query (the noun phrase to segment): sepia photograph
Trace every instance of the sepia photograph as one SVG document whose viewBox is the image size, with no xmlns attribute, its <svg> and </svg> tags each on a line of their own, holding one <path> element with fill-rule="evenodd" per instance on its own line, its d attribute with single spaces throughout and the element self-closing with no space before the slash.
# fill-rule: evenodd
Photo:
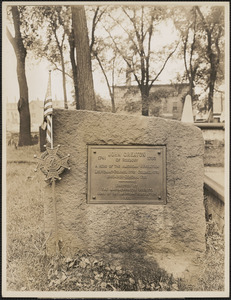
<svg viewBox="0 0 231 300">
<path fill-rule="evenodd" d="M 134 298 L 226 298 L 230 297 L 229 217 L 229 190 L 230 64 L 230 11 L 229 2 L 183 1 L 162 2 L 152 1 L 24 1 L 2 1 L 2 297 L 32 298 Z"/>
</svg>

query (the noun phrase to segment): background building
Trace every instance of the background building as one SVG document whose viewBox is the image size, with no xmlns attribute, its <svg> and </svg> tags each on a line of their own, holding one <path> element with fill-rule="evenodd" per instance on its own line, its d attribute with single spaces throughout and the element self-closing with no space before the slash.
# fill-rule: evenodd
<svg viewBox="0 0 231 300">
<path fill-rule="evenodd" d="M 181 118 L 183 107 L 183 100 L 185 96 L 189 89 L 189 84 L 156 84 L 151 87 L 149 97 L 150 102 L 149 107 L 149 115 L 150 115 L 173 119 L 180 120 Z M 138 86 L 133 85 L 133 86 L 126 85 L 122 86 L 114 86 L 114 97 L 116 106 L 119 111 L 124 110 L 131 112 L 138 112 L 140 115 L 141 107 L 141 94 Z"/>
<path fill-rule="evenodd" d="M 31 132 L 39 132 L 39 125 L 40 127 L 43 121 L 43 109 L 44 101 L 38 100 L 32 100 L 29 104 L 30 113 L 31 121 Z M 17 107 L 17 103 L 15 102 L 13 103 L 7 103 L 7 107 L 6 108 L 7 112 L 7 116 L 6 125 L 7 131 L 14 132 L 16 133 L 19 132 L 19 113 Z M 64 102 L 62 101 L 53 100 L 53 108 L 64 108 Z"/>
</svg>

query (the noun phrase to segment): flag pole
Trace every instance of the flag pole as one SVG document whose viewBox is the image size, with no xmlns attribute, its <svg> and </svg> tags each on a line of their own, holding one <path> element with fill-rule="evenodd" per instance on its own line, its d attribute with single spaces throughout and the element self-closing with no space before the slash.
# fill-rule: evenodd
<svg viewBox="0 0 231 300">
<path fill-rule="evenodd" d="M 57 216 L 57 208 L 55 194 L 55 178 L 53 178 L 52 183 L 52 197 L 54 209 L 54 215 L 55 221 L 54 219 L 55 231 L 55 238 L 56 250 L 56 254 L 58 254 L 58 233 Z M 52 113 L 50 117 L 51 121 L 51 149 L 54 149 L 53 140 L 53 115 Z M 51 85 L 51 70 L 49 70 L 49 79 Z M 51 86 L 50 87 L 51 89 Z"/>
<path fill-rule="evenodd" d="M 53 149 L 53 113 L 52 113 L 50 117 L 51 119 L 51 149 Z M 50 93 L 51 91 L 51 70 L 49 70 L 49 75 L 50 89 Z M 51 106 L 53 107 L 53 105 Z M 53 108 L 52 109 L 53 112 Z"/>
<path fill-rule="evenodd" d="M 53 149 L 53 117 L 51 114 L 51 149 Z"/>
<path fill-rule="evenodd" d="M 49 204 L 52 205 L 50 202 L 53 201 L 54 227 L 51 234 L 55 236 L 52 239 L 52 245 L 55 238 L 56 255 L 59 255 L 60 251 L 58 233 L 57 210 L 57 205 L 55 195 L 55 179 L 62 179 L 58 176 L 66 169 L 71 170 L 68 164 L 68 160 L 70 156 L 70 153 L 65 157 L 60 157 L 57 153 L 59 145 L 54 149 L 53 124 L 53 111 L 51 87 L 51 72 L 49 69 L 49 76 L 47 89 L 45 98 L 44 103 L 44 109 L 42 129 L 45 130 L 46 128 L 46 139 L 47 143 L 43 146 L 47 147 L 46 151 L 42 154 L 39 160 L 38 166 L 42 172 L 46 175 L 45 181 L 49 181 L 52 187 L 52 195 L 49 199 Z M 35 159 L 38 156 L 34 155 Z M 34 170 L 37 171 L 37 169 Z"/>
<path fill-rule="evenodd" d="M 58 232 L 57 215 L 57 207 L 55 193 L 55 178 L 53 178 L 52 183 L 52 195 L 54 210 L 54 215 L 55 221 L 54 219 L 55 227 L 55 238 L 56 250 L 56 254 L 58 254 Z M 51 114 L 51 149 L 53 149 L 53 117 Z"/>
<path fill-rule="evenodd" d="M 56 250 L 56 254 L 58 254 L 58 249 L 59 251 L 58 244 L 58 232 L 57 217 L 57 208 L 56 204 L 55 191 L 55 180 L 53 177 L 52 184 L 52 193 L 53 203 L 54 209 L 54 213 L 55 221 L 54 219 L 55 227 L 55 238 Z"/>
</svg>

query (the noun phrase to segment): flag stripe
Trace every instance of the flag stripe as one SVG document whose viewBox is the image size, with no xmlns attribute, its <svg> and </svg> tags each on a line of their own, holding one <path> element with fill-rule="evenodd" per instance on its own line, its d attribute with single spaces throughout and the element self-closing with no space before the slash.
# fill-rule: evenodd
<svg viewBox="0 0 231 300">
<path fill-rule="evenodd" d="M 51 120 L 52 122 L 51 117 L 49 114 L 47 117 L 47 125 L 46 134 L 47 142 L 50 143 L 51 143 Z"/>
<path fill-rule="evenodd" d="M 50 101 L 45 101 L 44 106 L 46 107 L 50 105 L 52 105 L 52 100 L 48 100 Z"/>
<path fill-rule="evenodd" d="M 44 116 L 46 117 L 51 114 L 52 114 L 52 110 L 53 112 L 52 108 L 52 107 L 45 110 L 44 111 Z"/>
<path fill-rule="evenodd" d="M 49 76 L 47 89 L 45 98 L 44 103 L 44 120 L 46 123 L 46 139 L 48 143 L 51 143 L 52 141 L 52 131 L 51 133 L 52 127 L 52 115 L 53 111 L 52 104 L 51 85 L 51 75 L 49 72 Z"/>
</svg>

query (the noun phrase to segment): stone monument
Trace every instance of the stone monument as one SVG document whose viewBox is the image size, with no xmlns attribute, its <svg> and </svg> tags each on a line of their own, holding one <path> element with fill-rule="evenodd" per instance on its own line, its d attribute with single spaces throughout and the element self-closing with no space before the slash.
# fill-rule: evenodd
<svg viewBox="0 0 231 300">
<path fill-rule="evenodd" d="M 184 103 L 182 115 L 181 121 L 184 122 L 191 123 L 195 122 L 193 120 L 192 103 L 191 96 L 189 95 L 187 95 Z"/>
<path fill-rule="evenodd" d="M 200 130 L 193 125 L 154 117 L 133 116 L 99 112 L 60 110 L 56 109 L 53 116 L 54 140 L 54 145 L 61 144 L 61 150 L 65 153 L 70 153 L 69 163 L 72 169 L 62 176 L 62 180 L 56 184 L 55 192 L 57 204 L 57 223 L 60 251 L 67 255 L 87 251 L 91 253 L 108 254 L 122 260 L 125 255 L 132 257 L 132 253 L 140 253 L 155 260 L 159 266 L 176 275 L 182 274 L 194 266 L 193 262 L 197 256 L 203 253 L 205 249 L 205 215 L 203 203 L 203 163 L 204 141 Z M 48 252 L 53 253 L 55 246 L 53 234 L 54 220 L 51 189 L 48 185 L 45 190 L 45 223 L 46 233 L 52 235 L 48 241 Z"/>
</svg>

